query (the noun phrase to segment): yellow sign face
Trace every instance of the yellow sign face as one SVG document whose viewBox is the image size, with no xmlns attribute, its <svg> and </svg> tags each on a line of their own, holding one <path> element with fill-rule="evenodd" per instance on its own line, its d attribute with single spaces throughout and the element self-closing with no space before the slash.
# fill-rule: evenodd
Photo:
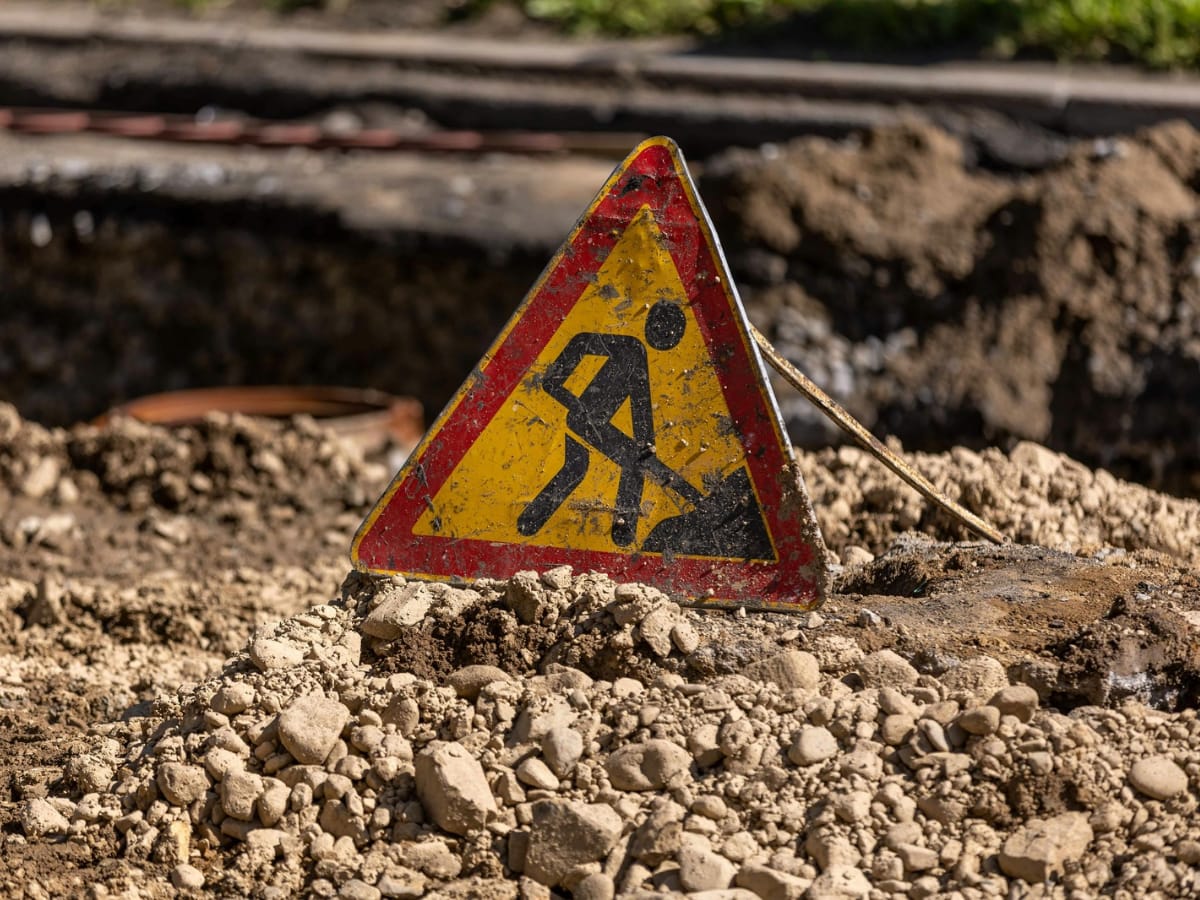
<svg viewBox="0 0 1200 900">
<path fill-rule="evenodd" d="M 357 534 L 351 556 L 360 569 L 433 578 L 505 578 L 517 571 L 563 565 L 654 584 L 679 598 L 791 609 L 809 609 L 820 599 L 824 578 L 823 546 L 743 312 L 703 209 L 673 143 L 659 137 L 646 142 L 616 171 L 487 354 L 415 451 Z"/>
<path fill-rule="evenodd" d="M 543 387 L 549 371 L 579 335 L 615 335 L 644 347 L 655 456 L 698 491 L 746 464 L 709 354 L 687 300 L 687 295 L 650 208 L 644 205 L 512 395 L 479 436 L 416 523 L 415 533 L 521 544 L 545 544 L 601 551 L 616 551 L 641 544 L 660 521 L 688 512 L 693 506 L 683 495 L 647 477 L 633 524 L 633 541 L 615 543 L 612 528 L 622 468 L 617 461 L 594 450 L 587 451 L 585 470 L 572 490 L 535 531 L 523 515 L 556 473 L 564 469 L 569 441 L 588 444 L 568 423 L 568 408 Z M 606 377 L 620 388 L 607 402 L 608 423 L 631 443 L 637 439 L 633 410 L 640 373 L 636 363 L 584 352 L 562 385 L 567 393 L 579 398 Z M 682 313 L 682 335 L 675 346 L 658 350 L 646 341 L 646 327 L 653 304 L 663 301 Z"/>
</svg>

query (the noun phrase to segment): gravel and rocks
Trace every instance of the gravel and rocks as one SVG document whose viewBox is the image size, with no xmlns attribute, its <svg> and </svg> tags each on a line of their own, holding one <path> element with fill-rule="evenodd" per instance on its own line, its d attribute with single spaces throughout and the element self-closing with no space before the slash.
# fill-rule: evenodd
<svg viewBox="0 0 1200 900">
<path fill-rule="evenodd" d="M 1042 534 L 1046 547 L 935 543 L 940 521 L 922 512 L 899 528 L 906 494 L 846 450 L 803 457 L 818 504 L 845 502 L 847 523 L 873 522 L 835 537 L 835 592 L 819 613 L 787 617 L 685 609 L 654 588 L 561 569 L 472 584 L 429 584 L 346 573 L 345 540 L 370 501 L 342 481 L 382 486 L 380 467 L 335 444 L 317 427 L 224 420 L 176 432 L 119 422 L 102 429 L 47 431 L 9 414 L 0 459 L 3 612 L 8 626 L 0 658 L 0 715 L 6 723 L 0 891 L 31 896 L 616 897 L 687 895 L 709 898 L 1188 896 L 1200 892 L 1200 732 L 1192 618 L 1200 608 L 1191 544 L 1162 544 L 1162 534 L 1186 535 L 1198 506 L 1104 477 L 1061 456 L 1051 477 L 1029 451 L 919 457 L 920 465 L 963 487 L 964 499 L 1015 535 Z M 26 541 L 13 518 L 71 512 L 79 526 L 73 553 Z M 1097 490 L 1097 516 L 1036 500 L 1054 476 Z M 252 456 L 293 441 L 328 451 L 297 450 L 288 485 L 253 469 Z M 37 457 L 60 459 L 57 485 L 35 498 L 21 491 Z M 161 486 L 205 474 L 213 486 L 174 502 Z M 161 515 L 179 516 L 192 538 L 180 545 L 153 528 Z M 241 447 L 219 476 L 211 448 Z M 233 498 L 248 500 L 256 517 L 228 518 Z M 267 563 L 226 547 L 270 546 Z M 1152 529 L 1136 510 L 1175 518 Z"/>
<path fill-rule="evenodd" d="M 1170 714 L 1130 701 L 1115 708 L 1083 705 L 1061 712 L 1028 685 L 988 678 L 989 696 L 917 671 L 892 650 L 864 653 L 848 669 L 838 655 L 796 650 L 784 639 L 753 667 L 708 678 L 690 676 L 681 651 L 662 657 L 646 641 L 629 651 L 645 658 L 642 677 L 613 679 L 554 661 L 554 649 L 500 676 L 465 666 L 437 679 L 388 670 L 392 642 L 364 645 L 361 630 L 372 609 L 404 582 L 350 575 L 337 599 L 282 621 L 274 629 L 303 651 L 301 662 L 285 667 L 261 665 L 247 652 L 236 654 L 215 676 L 157 699 L 149 715 L 96 729 L 121 747 L 117 772 L 94 796 L 28 801 L 21 822 L 27 840 L 69 832 L 82 842 L 115 827 L 120 858 L 137 866 L 172 863 L 172 883 L 203 886 L 217 895 L 292 896 L 546 896 L 545 890 L 586 897 L 682 894 L 711 897 L 1025 896 L 1035 886 L 1075 896 L 1137 891 L 1184 897 L 1200 889 L 1196 859 L 1200 796 L 1200 722 L 1193 707 Z M 658 593 L 558 571 L 543 581 L 535 574 L 467 588 L 468 605 L 517 603 L 533 622 L 574 610 L 574 640 L 637 633 L 628 598 Z M 643 607 L 643 617 L 663 608 L 716 643 L 738 618 L 681 609 L 664 599 Z M 975 673 L 1003 671 L 995 660 L 978 655 Z"/>
</svg>

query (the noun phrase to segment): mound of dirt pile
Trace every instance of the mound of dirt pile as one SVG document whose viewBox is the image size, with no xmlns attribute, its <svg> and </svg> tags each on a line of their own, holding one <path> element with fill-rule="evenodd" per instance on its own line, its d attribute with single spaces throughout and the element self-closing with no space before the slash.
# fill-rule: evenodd
<svg viewBox="0 0 1200 900">
<path fill-rule="evenodd" d="M 1197 492 L 1200 440 L 1190 424 L 1200 413 L 1200 296 L 1197 200 L 1200 136 L 1187 124 L 1172 123 L 1133 137 L 1076 144 L 1061 163 L 1034 174 L 1005 178 L 970 168 L 957 140 L 927 125 L 878 130 L 846 143 L 806 138 L 784 146 L 729 153 L 711 165 L 700 183 L 755 317 L 770 324 L 779 347 L 869 424 L 918 448 L 942 450 L 958 442 L 978 446 L 1030 439 L 1176 492 Z M 805 405 L 789 401 L 786 408 L 794 435 L 804 442 L 826 443 L 825 427 Z"/>
<path fill-rule="evenodd" d="M 1093 470 L 1068 457 L 1031 442 L 1020 442 L 1007 454 L 991 447 L 979 453 L 959 447 L 946 454 L 911 454 L 911 462 L 944 492 L 1018 542 L 1085 554 L 1107 547 L 1160 551 L 1190 565 L 1200 564 L 1200 502 L 1165 495 L 1119 479 L 1104 469 Z M 826 544 L 839 553 L 849 545 L 876 553 L 890 546 L 897 536 L 912 529 L 933 535 L 973 539 L 968 531 L 925 501 L 869 455 L 854 447 L 799 454 L 800 465 Z"/>
<path fill-rule="evenodd" d="M 998 660 L 979 655 L 931 678 L 891 650 L 864 653 L 850 641 L 827 637 L 804 648 L 790 620 L 757 622 L 685 612 L 654 589 L 557 571 L 466 589 L 350 577 L 340 600 L 260 630 L 220 674 L 174 696 L 161 697 L 149 717 L 100 729 L 86 758 L 113 778 L 108 784 L 80 765 L 75 795 L 26 800 L 19 809 L 20 828 L 32 840 L 54 835 L 115 848 L 131 866 L 169 871 L 173 885 L 223 896 L 415 897 L 622 896 L 800 897 L 933 896 L 951 887 L 980 896 L 1011 896 L 1048 881 L 1080 896 L 1117 891 L 1186 894 L 1199 890 L 1200 835 L 1195 816 L 1200 789 L 1200 725 L 1193 710 L 1165 715 L 1131 702 L 1115 710 L 1083 705 L 1068 714 L 1045 706 L 1033 686 L 1012 683 Z M 478 603 L 504 610 L 525 657 L 457 667 L 461 650 L 442 642 L 437 623 L 465 617 Z M 759 644 L 759 658 L 733 675 L 686 676 L 688 657 L 747 639 Z M 428 626 L 428 652 L 442 652 L 448 665 L 417 671 L 405 619 Z M 588 648 L 606 645 L 621 659 L 620 676 Z M 571 622 L 551 644 L 540 629 Z"/>
<path fill-rule="evenodd" d="M 1200 699 L 1200 589 L 1194 567 L 1197 504 L 1124 483 L 1038 446 L 920 456 L 918 465 L 1017 538 L 1049 546 L 933 542 L 947 527 L 873 461 L 849 449 L 801 455 L 804 474 L 835 552 L 834 593 L 817 614 L 767 616 L 684 609 L 654 589 L 563 569 L 467 586 L 345 576 L 347 542 L 388 471 L 312 423 L 216 419 L 182 430 L 121 423 L 50 431 L 0 410 L 0 894 L 22 896 L 343 896 L 586 897 L 716 891 L 727 897 L 1021 895 L 1046 878 L 1081 896 L 1126 890 L 1182 896 L 1197 892 L 1200 737 L 1194 710 Z"/>
</svg>

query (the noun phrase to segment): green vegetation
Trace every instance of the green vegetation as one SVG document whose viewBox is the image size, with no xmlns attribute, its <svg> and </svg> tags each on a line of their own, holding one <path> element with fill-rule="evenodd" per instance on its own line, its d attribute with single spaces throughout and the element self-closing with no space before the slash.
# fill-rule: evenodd
<svg viewBox="0 0 1200 900">
<path fill-rule="evenodd" d="M 1157 67 L 1193 67 L 1200 64 L 1200 0 L 519 0 L 527 15 L 555 23 L 575 32 L 644 35 L 687 32 L 713 35 L 744 28 L 769 28 L 785 20 L 798 18 L 813 37 L 860 49 L 920 49 L 949 44 L 972 44 L 1009 54 L 1032 51 L 1064 59 L 1134 61 Z"/>
</svg>

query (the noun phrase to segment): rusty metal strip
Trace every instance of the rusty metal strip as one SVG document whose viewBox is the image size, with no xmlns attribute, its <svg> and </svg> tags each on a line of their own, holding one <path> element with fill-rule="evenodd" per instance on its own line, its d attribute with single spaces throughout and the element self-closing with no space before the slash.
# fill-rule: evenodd
<svg viewBox="0 0 1200 900">
<path fill-rule="evenodd" d="M 997 544 L 1007 543 L 1008 539 L 1003 534 L 976 515 L 949 498 L 908 463 L 875 437 L 842 407 L 782 356 L 759 330 L 751 326 L 752 336 L 771 366 L 840 428 L 901 479 L 932 503 L 973 532 Z"/>
<path fill-rule="evenodd" d="M 435 130 L 419 134 L 385 128 L 367 127 L 346 133 L 332 133 L 311 122 L 270 122 L 242 118 L 200 122 L 187 116 L 146 113 L 120 113 L 73 109 L 0 108 L 0 130 L 39 135 L 75 134 L 89 132 L 134 139 L 151 139 L 181 143 L 238 144 L 272 148 L 305 147 L 315 149 L 355 150 L 400 150 L 441 153 L 509 152 L 527 154 L 571 152 L 617 155 L 641 137 L 630 134 L 601 135 L 567 132 Z"/>
<path fill-rule="evenodd" d="M 368 451 L 380 450 L 389 439 L 405 449 L 412 449 L 424 433 L 423 405 L 411 397 L 396 396 L 376 390 L 325 386 L 238 386 L 183 390 L 145 396 L 114 407 L 92 422 L 100 426 L 116 417 L 127 416 L 140 421 L 164 425 L 194 424 L 211 412 L 220 412 L 279 418 L 305 414 L 320 419 L 325 427 L 353 440 Z"/>
</svg>

